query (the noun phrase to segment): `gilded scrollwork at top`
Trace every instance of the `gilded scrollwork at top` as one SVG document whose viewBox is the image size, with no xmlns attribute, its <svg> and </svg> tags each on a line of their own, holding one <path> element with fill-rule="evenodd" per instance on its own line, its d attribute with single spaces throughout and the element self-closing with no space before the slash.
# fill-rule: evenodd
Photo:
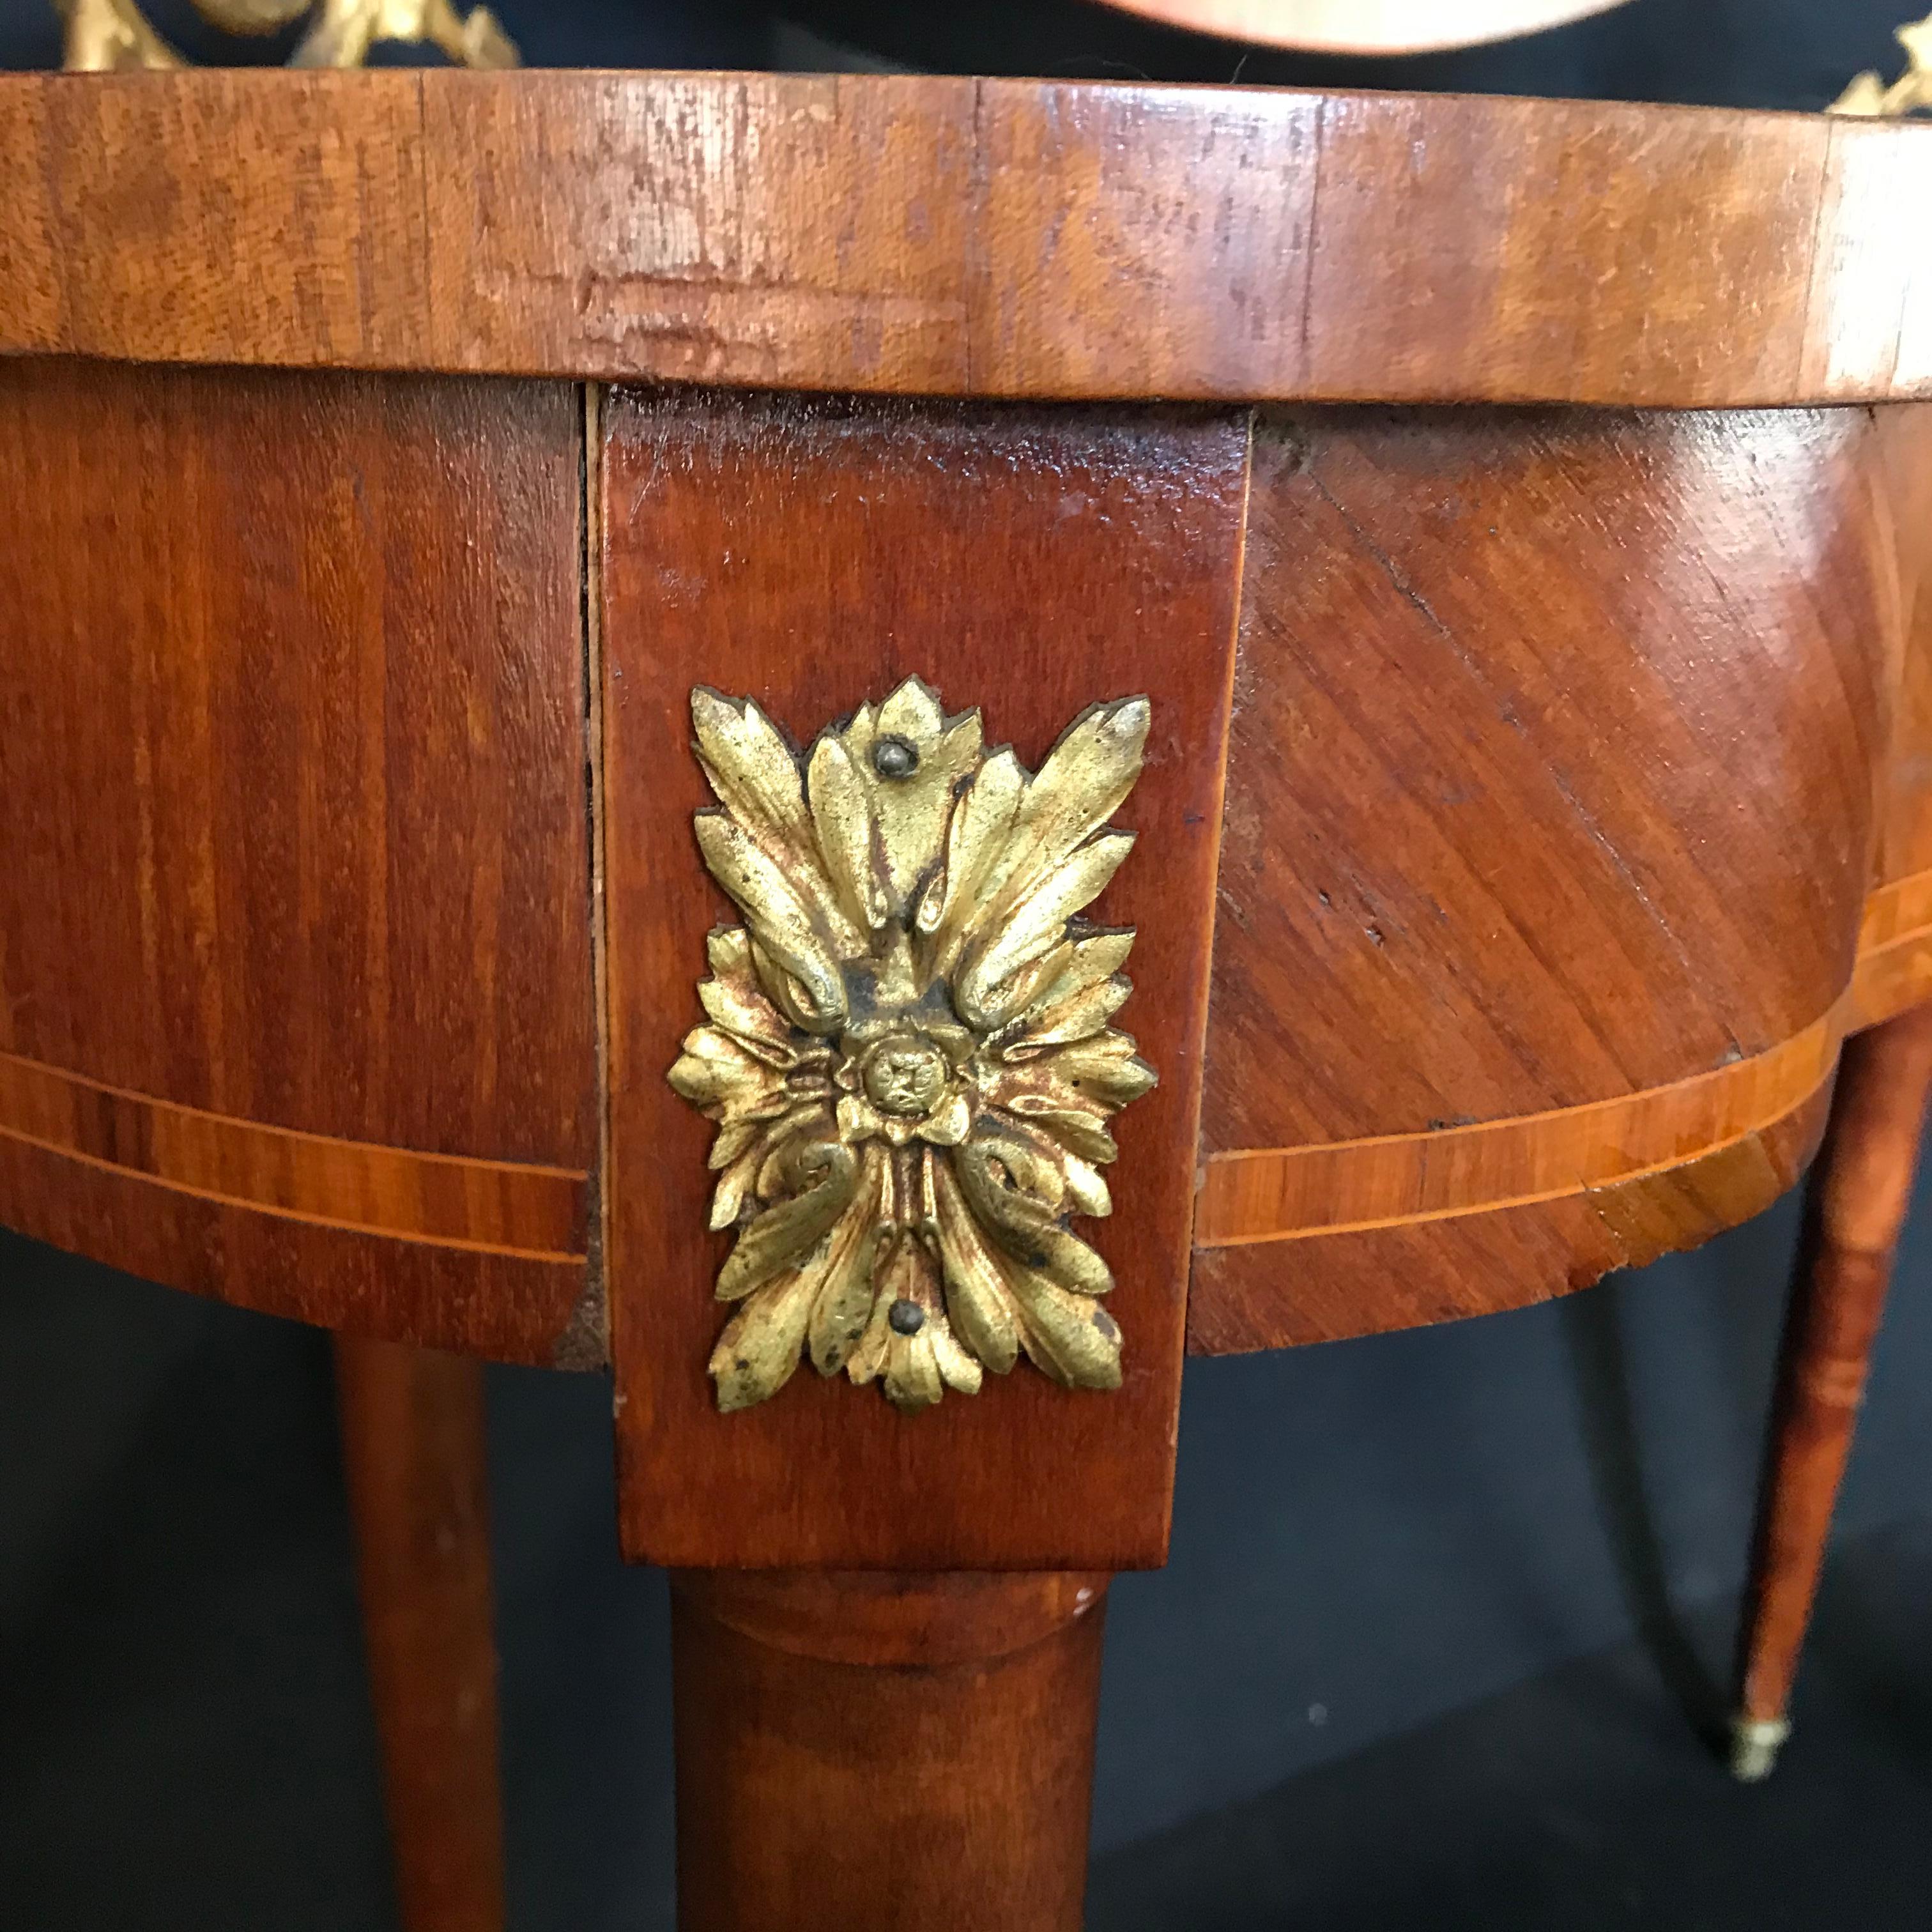
<svg viewBox="0 0 1932 1932">
<path fill-rule="evenodd" d="M 916 1411 L 1012 1368 L 1022 1355 L 1068 1387 L 1112 1389 L 1120 1381 L 1121 1332 L 1102 1304 L 1113 1283 L 1108 1265 L 1070 1223 L 1110 1213 L 1111 1116 L 1155 1083 L 1130 1037 L 1109 1024 L 1130 991 L 1121 970 L 1135 935 L 1083 917 L 1128 854 L 1133 837 L 1108 826 L 1141 772 L 1150 708 L 1140 697 L 1094 706 L 1072 723 L 1035 776 L 1005 747 L 988 752 L 976 710 L 947 718 L 932 691 L 913 679 L 796 754 L 756 704 L 698 688 L 692 698 L 698 755 L 719 803 L 694 820 L 704 863 L 746 918 L 710 936 L 710 975 L 698 989 L 710 1022 L 688 1034 L 670 1081 L 716 1123 L 712 1228 L 736 1231 L 716 1292 L 734 1307 L 710 1362 L 720 1408 L 732 1411 L 770 1397 L 807 1358 L 820 1375 L 877 1383 L 902 1410 Z"/>
</svg>

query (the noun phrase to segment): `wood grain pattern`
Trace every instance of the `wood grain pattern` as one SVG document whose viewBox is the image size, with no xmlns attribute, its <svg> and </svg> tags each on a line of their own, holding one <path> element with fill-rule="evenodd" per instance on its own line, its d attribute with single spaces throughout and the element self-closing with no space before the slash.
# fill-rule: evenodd
<svg viewBox="0 0 1932 1932">
<path fill-rule="evenodd" d="M 1519 1305 L 1732 1226 L 1790 1184 L 1820 1134 L 1838 1036 L 1932 986 L 1932 438 L 1918 410 L 1742 409 L 1932 397 L 1932 270 L 1894 233 L 1899 183 L 1932 182 L 1932 130 L 1602 105 L 889 78 L 434 74 L 0 79 L 0 1220 L 156 1279 L 362 1334 L 541 1361 L 602 1359 L 606 1258 L 615 1318 L 621 1539 L 629 1556 L 721 1571 L 675 1582 L 682 1912 L 702 1932 L 868 1923 L 1072 1932 L 1078 1922 L 1104 1575 L 1165 1557 L 1183 1342 L 1205 1351 L 1305 1342 Z M 665 1084 L 718 914 L 688 824 L 706 796 L 686 741 L 692 683 L 751 694 L 800 737 L 918 673 L 1032 764 L 1088 703 L 1144 691 L 1155 728 L 1126 819 L 1143 842 L 1097 910 L 1139 928 L 1128 1024 L 1163 1083 L 1120 1118 L 1114 1216 L 1097 1229 L 1128 1351 L 1121 1390 L 1084 1396 L 1021 1374 L 914 1421 L 802 1370 L 769 1405 L 721 1418 L 704 1372 L 718 1327 L 703 1121 Z M 409 1910 L 494 1923 L 500 1858 L 478 1716 L 489 1680 L 474 1369 L 348 1346 L 344 1404 Z M 1768 1548 L 1796 1576 L 1868 1326 L 1834 1317 L 1794 1346 L 1828 1362 Z M 1850 1306 L 1869 1311 L 1910 1157 L 1886 1108 L 1886 1186 L 1823 1190 Z M 591 391 L 481 376 L 644 378 L 927 400 Z M 1649 412 L 1321 407 L 1358 401 L 1642 404 Z"/>
<path fill-rule="evenodd" d="M 1853 988 L 1855 1018 L 1858 1027 L 1880 1024 L 1932 997 L 1932 935 L 1921 932 L 1862 957 Z"/>
<path fill-rule="evenodd" d="M 0 1165 L 0 1214 L 12 1226 L 167 1282 L 362 1330 L 542 1360 L 587 1348 L 582 1179 L 595 1162 L 580 606 L 581 447 L 575 398 L 567 388 L 12 362 L 0 371 L 0 986 L 1 1123 L 14 1130 Z"/>
<path fill-rule="evenodd" d="M 1196 1217 L 1198 1249 L 1298 1240 L 1533 1204 L 1597 1190 L 1688 1163 L 1763 1131 L 1814 1094 L 1831 1078 L 1844 1034 L 1849 1000 L 1789 1040 L 1756 1056 L 1662 1087 L 1563 1110 L 1423 1132 L 1216 1155 L 1208 1163 Z"/>
<path fill-rule="evenodd" d="M 0 1136 L 0 1222 L 19 1232 L 147 1280 L 239 1306 L 357 1335 L 545 1366 L 590 1368 L 604 1361 L 605 1328 L 600 1282 L 583 1259 L 550 1261 L 404 1240 L 272 1214 L 159 1186 L 127 1172 L 94 1166 L 12 1138 Z"/>
<path fill-rule="evenodd" d="M 841 1932 L 855 1924 L 931 1932 L 1078 1932 L 1081 1921 L 1106 1579 L 1093 1576 L 853 1576 L 685 1572 L 674 1578 L 674 1656 L 678 1756 L 679 1924 L 689 1932 Z"/>
<path fill-rule="evenodd" d="M 1760 1724 L 1783 1718 L 1790 1698 L 1892 1270 L 1893 1254 L 1912 1194 L 1932 1072 L 1932 1006 L 1922 1006 L 1862 1035 L 1848 1048 L 1828 1139 L 1812 1186 L 1801 1268 L 1791 1310 L 1741 1658 L 1740 1715 Z"/>
<path fill-rule="evenodd" d="M 0 222 L 0 356 L 56 350 L 144 359 L 688 380 L 807 389 L 1035 398 L 1562 401 L 1681 406 L 1892 399 L 1932 394 L 1932 270 L 1896 236 L 1900 184 L 1932 178 L 1932 129 L 1724 111 L 1532 100 L 898 76 L 197 73 L 0 78 L 0 162 L 10 190 Z"/>
<path fill-rule="evenodd" d="M 1932 993 L 1932 600 L 1923 594 L 1932 506 L 1932 415 L 1916 407 L 1795 418 L 1450 417 L 1315 412 L 1263 434 L 1220 921 L 1216 1033 L 1244 1071 L 1209 1110 L 1191 1335 L 1196 1349 L 1272 1345 L 1532 1299 L 1671 1240 L 1657 1228 L 1627 1249 L 1600 1234 L 1606 1205 L 1690 1199 L 1666 1170 L 1732 1174 L 1752 1202 L 1808 1140 L 1837 1032 L 1880 1020 Z M 0 1204 L 14 1226 L 165 1281 L 353 1330 L 533 1360 L 602 1358 L 598 1288 L 585 1262 L 594 1130 L 574 558 L 574 410 L 560 390 L 124 370 L 50 360 L 0 371 L 0 446 L 19 484 L 7 501 L 5 839 L 17 860 L 0 883 Z M 1385 1240 L 1386 1223 L 1476 1214 L 1492 1226 Z M 1876 887 L 1850 940 L 1858 853 L 1874 838 Z M 1723 1225 L 1708 1185 L 1681 1238 Z"/>
<path fill-rule="evenodd" d="M 1896 946 L 1918 944 L 1932 935 L 1932 868 L 1889 880 L 1868 894 L 1861 918 L 1857 970 L 1862 974 L 1868 961 Z"/>
<path fill-rule="evenodd" d="M 1820 400 L 1856 399 L 1883 393 L 1898 398 L 1921 393 L 1932 365 L 1932 286 L 1904 262 L 1897 242 L 1896 212 L 1932 193 L 1932 144 L 1919 142 L 1906 149 L 1874 137 L 1880 123 L 1835 118 L 1831 121 L 1806 334 L 1798 380 L 1804 394 Z"/>
<path fill-rule="evenodd" d="M 1665 1253 L 1695 1246 L 1761 1213 L 1798 1182 L 1824 1130 L 1831 1094 L 1828 1085 L 1768 1128 L 1677 1168 L 1537 1204 L 1300 1242 L 1197 1252 L 1190 1306 L 1189 1352 L 1209 1354 L 1298 1346 L 1522 1308 L 1591 1285 L 1614 1269 L 1642 1267 Z"/>
<path fill-rule="evenodd" d="M 548 1262 L 583 1262 L 586 1250 L 586 1174 L 568 1169 L 418 1154 L 400 1148 L 298 1133 L 169 1103 L 82 1079 L 19 1057 L 0 1054 L 0 1137 L 198 1198 L 328 1227 Z"/>
<path fill-rule="evenodd" d="M 1893 688 L 1891 724 L 1880 794 L 1880 830 L 1874 867 L 1874 885 L 1879 888 L 1932 868 L 1932 409 L 1908 404 L 1874 412 L 1880 455 L 1874 510 L 1891 522 L 1896 554 L 1901 649 Z"/>
<path fill-rule="evenodd" d="M 1917 873 L 1876 890 L 1868 898 L 1862 928 L 1860 949 L 1850 995 L 1850 1030 L 1856 1030 L 1891 1018 L 1932 995 L 1932 872 Z"/>
<path fill-rule="evenodd" d="M 836 77 L 693 75 L 529 76 L 500 89 L 424 86 L 424 136 L 433 154 L 474 155 L 476 165 L 428 170 L 429 261 L 438 330 L 425 350 L 455 367 L 489 369 L 531 368 L 752 386 L 818 386 L 960 393 L 971 387 L 961 275 L 974 184 L 974 94 L 970 85 L 896 81 L 880 89 Z"/>
<path fill-rule="evenodd" d="M 393 1344 L 338 1336 L 335 1355 L 344 1466 L 354 1522 L 365 1653 L 382 1756 L 386 1802 L 403 1932 L 502 1932 L 505 1918 L 502 1803 L 498 1772 L 496 1664 L 491 1584 L 483 1368 L 478 1362 Z"/>
<path fill-rule="evenodd" d="M 610 1033 L 612 1290 L 624 1544 L 631 1556 L 672 1564 L 858 1568 L 1131 1567 L 1160 1562 L 1165 1544 L 1196 1147 L 1198 1070 L 1247 434 L 1238 417 L 1043 413 L 614 393 L 604 404 L 603 614 Z M 874 1394 L 802 1370 L 769 1403 L 718 1414 L 704 1368 L 722 1320 L 712 1290 L 724 1237 L 705 1237 L 709 1127 L 664 1079 L 698 1008 L 705 932 L 729 907 L 703 874 L 689 816 L 710 799 L 689 748 L 686 694 L 696 681 L 752 697 L 800 739 L 916 672 L 954 709 L 982 705 L 988 736 L 1034 769 L 1060 731 L 1091 702 L 1144 692 L 1154 712 L 1144 770 L 1120 820 L 1142 842 L 1097 905 L 1097 916 L 1138 928 L 1125 1024 L 1162 1082 L 1119 1118 L 1114 1215 L 1093 1231 L 1117 1281 L 1109 1303 L 1127 1337 L 1124 1387 L 1106 1394 L 1066 1390 L 1029 1370 L 908 1422 Z"/>
<path fill-rule="evenodd" d="M 1419 97 L 1391 100 L 1336 95 L 1322 105 L 1317 231 L 1310 250 L 1306 368 L 1323 378 L 1309 393 L 1326 398 L 1626 400 L 1673 405 L 1798 398 L 1829 122 L 1814 118 L 1762 117 L 1744 130 L 1688 112 L 1612 104 Z M 1672 148 L 1670 196 L 1698 212 L 1698 245 L 1672 247 L 1654 166 L 1660 140 Z M 1587 299 L 1557 265 L 1588 261 L 1598 279 L 1597 299 Z M 1541 378 L 1552 362 L 1572 370 L 1559 389 Z M 1734 310 L 1735 291 L 1750 288 L 1756 298 L 1748 314 Z"/>
<path fill-rule="evenodd" d="M 412 75 L 398 73 L 334 76 L 334 86 L 287 86 L 280 74 L 209 69 L 184 74 L 34 77 L 46 94 L 44 164 L 50 228 L 64 257 L 62 348 L 80 355 L 168 361 L 159 346 L 174 339 L 195 346 L 188 361 L 238 363 L 296 362 L 308 366 L 408 368 L 416 364 L 428 298 L 421 100 Z M 266 345 L 294 335 L 304 346 L 298 356 L 259 352 Z M 168 272 L 189 259 L 201 265 L 191 278 Z M 344 79 L 356 87 L 354 109 L 345 113 Z M 104 245 L 117 232 L 127 245 Z"/>
<path fill-rule="evenodd" d="M 1196 1255 L 1190 1346 L 1207 1352 L 1359 1333 L 1534 1300 L 1670 1245 L 1654 1228 L 1632 1249 L 1604 1230 L 1604 1186 L 1737 1145 L 1704 1173 L 1792 1177 L 1816 1130 L 1859 940 L 1890 695 L 1906 644 L 1899 544 L 1880 439 L 1863 416 L 1396 416 L 1346 411 L 1284 421 L 1258 440 L 1203 1121 L 1210 1169 L 1204 1236 L 1386 1220 L 1484 1204 L 1496 1211 L 1422 1226 L 1206 1250 Z M 1708 1199 L 1682 1228 L 1686 1242 L 1714 1231 Z M 1279 1184 L 1237 1201 L 1244 1167 Z M 1259 1162 L 1214 1158 L 1270 1148 L 1298 1151 Z M 1670 1190 L 1639 1182 L 1640 1194 L 1648 1216 Z"/>
<path fill-rule="evenodd" d="M 1698 1162 L 1763 1131 L 1818 1094 L 1833 1073 L 1844 1036 L 1886 1018 L 1932 992 L 1932 871 L 1894 881 L 1867 897 L 1852 981 L 1830 1012 L 1766 1052 L 1664 1085 L 1567 1108 L 1412 1133 L 1214 1154 L 1206 1164 L 1194 1228 L 1196 1250 L 1423 1222 L 1592 1192 Z"/>
<path fill-rule="evenodd" d="M 44 90 L 0 89 L 0 148 L 4 150 L 9 190 L 0 197 L 0 353 L 34 353 L 61 350 L 71 339 L 66 314 L 66 290 L 52 200 L 47 190 L 47 170 L 51 157 L 46 126 L 51 95 Z"/>
</svg>

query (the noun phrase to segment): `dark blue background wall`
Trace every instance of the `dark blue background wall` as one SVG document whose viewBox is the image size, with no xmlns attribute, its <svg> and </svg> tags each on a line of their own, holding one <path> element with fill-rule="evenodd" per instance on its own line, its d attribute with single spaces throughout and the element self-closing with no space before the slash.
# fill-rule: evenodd
<svg viewBox="0 0 1932 1932">
<path fill-rule="evenodd" d="M 1737 1588 L 1796 1220 L 1790 1203 L 1711 1246 L 1554 1306 L 1466 1324 L 1284 1354 L 1192 1364 L 1186 1384 L 1173 1562 L 1116 1586 L 1111 1619 L 1095 1823 L 1101 1848 L 1239 1797 L 1640 1631 L 1700 1715 L 1724 1666 L 1679 1636 L 1681 1613 Z M 322 1337 L 174 1295 L 0 1235 L 0 1924 L 25 1932 L 356 1930 L 392 1923 Z M 669 1924 L 669 1736 L 662 1580 L 615 1561 L 605 1381 L 500 1370 L 490 1387 L 512 1880 L 518 1932 L 593 1932 Z M 1618 13 L 1516 46 L 1406 64 L 1248 59 L 1241 76 L 1817 107 L 1860 65 L 1896 69 L 1888 31 L 1904 0 L 1642 0 Z M 839 2 L 812 10 L 820 33 L 916 65 L 1228 79 L 1240 54 L 1069 4 L 930 10 Z M 1932 1195 L 1921 1192 L 1840 1520 L 1851 1533 L 1932 1510 Z M 533 62 L 798 65 L 835 56 L 750 8 L 506 0 L 500 11 Z M 58 33 L 40 6 L 0 0 L 0 64 L 51 64 Z M 236 57 L 173 0 L 153 15 L 198 54 Z"/>
</svg>

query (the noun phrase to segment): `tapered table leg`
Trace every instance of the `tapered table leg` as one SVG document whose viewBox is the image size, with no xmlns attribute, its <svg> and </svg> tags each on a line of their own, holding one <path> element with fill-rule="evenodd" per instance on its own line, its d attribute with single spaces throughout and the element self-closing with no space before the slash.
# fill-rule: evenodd
<svg viewBox="0 0 1932 1932">
<path fill-rule="evenodd" d="M 1826 1142 L 1812 1180 L 1802 1265 L 1792 1304 L 1742 1646 L 1739 1708 L 1734 1723 L 1732 1768 L 1745 1780 L 1766 1776 L 1790 1729 L 1786 1712 L 1892 1265 L 1894 1250 L 1910 1198 L 1932 1070 L 1932 1006 L 1923 1006 L 1856 1036 L 1846 1048 Z"/>
<path fill-rule="evenodd" d="M 500 1932 L 504 1920 L 501 1804 L 498 1778 L 495 1653 L 490 1575 L 482 1369 L 477 1361 L 386 1342 L 337 1336 L 336 1358 L 344 1460 L 356 1534 L 368 1670 L 380 1736 L 397 1885 L 405 1932 Z"/>
<path fill-rule="evenodd" d="M 1058 1574 L 908 1575 L 686 1570 L 674 1576 L 680 1932 L 1078 1932 L 1082 1917 L 1106 1577 Z"/>
</svg>

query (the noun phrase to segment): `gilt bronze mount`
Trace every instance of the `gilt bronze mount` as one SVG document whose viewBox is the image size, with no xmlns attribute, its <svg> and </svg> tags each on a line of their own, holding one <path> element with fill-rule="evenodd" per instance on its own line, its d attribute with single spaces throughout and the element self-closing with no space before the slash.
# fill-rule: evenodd
<svg viewBox="0 0 1932 1932">
<path fill-rule="evenodd" d="M 1094 706 L 1071 724 L 1035 776 L 1006 747 L 987 752 L 977 710 L 947 718 L 933 692 L 915 678 L 796 754 L 758 704 L 698 688 L 691 698 L 698 758 L 719 803 L 694 819 L 704 861 L 746 919 L 710 936 L 710 975 L 698 989 L 710 1022 L 688 1035 L 670 1082 L 716 1123 L 712 1228 L 737 1231 L 716 1292 L 736 1306 L 710 1362 L 721 1409 L 740 1409 L 775 1394 L 806 1354 L 821 1375 L 878 1383 L 902 1411 L 918 1411 L 1012 1367 L 1022 1354 L 1069 1388 L 1118 1386 L 1122 1335 L 1102 1303 L 1113 1285 L 1106 1262 L 1068 1224 L 1112 1208 L 1101 1168 L 1116 1156 L 1108 1120 L 1156 1078 L 1112 1020 L 1131 990 L 1121 970 L 1135 935 L 1082 917 L 1131 850 L 1133 836 L 1107 826 L 1140 773 L 1150 711 L 1141 697 Z"/>
<path fill-rule="evenodd" d="M 482 5 L 461 16 L 450 0 L 195 0 L 196 10 L 213 25 L 234 34 L 254 36 L 275 34 L 309 14 L 308 26 L 288 63 L 296 68 L 358 68 L 364 64 L 372 46 L 387 43 L 434 47 L 455 65 L 488 70 L 519 66 L 519 52 L 489 8 Z M 181 55 L 155 31 L 134 0 L 54 0 L 64 23 L 63 68 L 71 71 L 167 70 L 186 65 Z"/>
</svg>

